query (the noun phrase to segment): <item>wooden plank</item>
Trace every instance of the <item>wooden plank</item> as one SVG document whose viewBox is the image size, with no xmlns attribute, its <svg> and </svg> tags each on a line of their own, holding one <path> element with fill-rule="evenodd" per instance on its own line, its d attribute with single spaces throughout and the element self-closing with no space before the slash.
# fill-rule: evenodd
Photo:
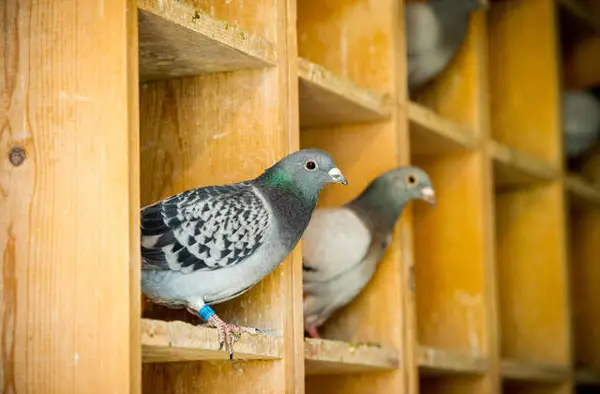
<svg viewBox="0 0 600 394">
<path fill-rule="evenodd" d="M 486 357 L 488 364 L 487 373 L 481 383 L 485 388 L 481 390 L 492 394 L 496 394 L 502 391 L 499 367 L 500 347 L 498 292 L 495 233 L 494 188 L 494 181 L 493 162 L 486 151 L 486 143 L 491 140 L 491 128 L 489 70 L 489 51 L 494 49 L 489 48 L 487 6 L 485 11 L 481 10 L 474 15 L 473 27 L 476 38 L 473 44 L 477 52 L 475 72 L 476 90 L 474 106 L 476 123 L 479 130 L 478 134 L 484 142 L 478 146 L 482 153 L 479 157 L 481 169 L 481 193 L 482 205 L 480 213 L 481 217 L 481 226 L 484 230 L 483 247 L 483 269 L 485 317 L 486 327 L 485 335 L 486 343 Z"/>
<path fill-rule="evenodd" d="M 554 0 L 537 0 L 535 1 L 504 1 L 492 2 L 489 14 L 489 46 L 494 49 L 489 51 L 490 79 L 490 92 L 492 135 L 494 140 L 524 153 L 541 159 L 558 168 L 561 164 L 563 156 L 560 111 L 560 89 L 557 40 L 556 6 Z"/>
<path fill-rule="evenodd" d="M 600 191 L 584 180 L 580 175 L 571 173 L 566 176 L 565 183 L 566 188 L 572 203 L 585 207 L 588 206 L 600 206 Z"/>
<path fill-rule="evenodd" d="M 417 358 L 420 372 L 422 376 L 454 375 L 455 374 L 485 374 L 488 370 L 488 358 L 463 352 L 420 346 L 418 349 Z"/>
<path fill-rule="evenodd" d="M 570 375 L 570 370 L 568 366 L 560 365 L 537 363 L 518 360 L 502 360 L 500 365 L 502 377 L 507 380 L 516 380 L 540 382 L 563 382 L 569 379 Z"/>
<path fill-rule="evenodd" d="M 390 117 L 390 103 L 387 97 L 371 90 L 359 86 L 348 79 L 339 76 L 321 66 L 299 57 L 298 64 L 300 112 L 300 127 L 308 127 L 384 120 Z"/>
<path fill-rule="evenodd" d="M 2 342 L 0 385 L 4 393 L 105 393 L 139 393 L 139 386 L 130 373 L 140 352 L 130 341 L 131 315 L 136 309 L 130 302 L 130 286 L 135 277 L 130 271 L 138 269 L 137 259 L 130 260 L 130 204 L 137 186 L 129 183 L 130 154 L 135 154 L 137 148 L 128 146 L 137 136 L 135 104 L 130 91 L 136 71 L 131 69 L 128 47 L 133 41 L 127 1 L 58 2 L 12 1 L 3 3 L 0 48 L 3 59 L 0 68 L 0 135 L 0 224 L 2 275 L 0 282 L 0 314 Z"/>
<path fill-rule="evenodd" d="M 400 243 L 399 261 L 401 262 L 398 272 L 402 312 L 400 321 L 403 326 L 401 354 L 403 369 L 405 378 L 402 387 L 407 394 L 417 394 L 419 390 L 419 378 L 418 363 L 415 355 L 418 348 L 414 275 L 414 263 L 413 214 L 412 209 L 408 209 L 402 215 L 399 225 L 399 230 L 396 236 Z M 397 149 L 398 165 L 409 165 L 411 160 L 410 151 L 410 132 L 408 108 L 409 103 L 407 73 L 405 28 L 404 23 L 405 2 L 397 2 L 397 24 L 392 31 L 392 44 L 395 49 L 393 58 L 395 65 L 395 80 L 397 100 L 399 104 L 395 113 L 398 124 L 396 125 L 397 135 Z"/>
<path fill-rule="evenodd" d="M 130 389 L 129 394 L 141 393 L 141 372 L 142 360 L 139 330 L 142 307 L 140 302 L 141 286 L 141 278 L 140 231 L 140 159 L 139 102 L 138 23 L 137 0 L 127 0 L 127 9 L 128 39 L 127 38 L 128 57 L 127 82 L 129 122 L 128 155 L 129 214 L 130 218 L 129 227 L 129 275 L 130 341 Z"/>
<path fill-rule="evenodd" d="M 570 355 L 570 338 L 568 300 L 568 277 L 566 271 L 566 246 L 563 184 L 560 180 L 549 184 L 497 193 L 496 198 L 496 218 L 497 262 L 502 341 L 502 355 L 507 358 L 542 363 L 568 364 Z"/>
<path fill-rule="evenodd" d="M 140 81 L 145 81 L 236 70 L 261 68 L 274 65 L 277 60 L 277 51 L 273 44 L 260 36 L 248 32 L 229 22 L 216 19 L 209 15 L 205 9 L 196 8 L 186 2 L 175 0 L 138 0 Z"/>
<path fill-rule="evenodd" d="M 475 149 L 477 143 L 477 139 L 474 135 L 473 131 L 452 121 L 438 115 L 431 110 L 419 104 L 412 102 L 408 102 L 408 117 L 410 124 L 410 135 L 411 153 L 414 155 L 431 155 L 450 154 L 464 152 Z"/>
<path fill-rule="evenodd" d="M 497 188 L 501 188 L 521 187 L 547 181 L 558 178 L 561 170 L 531 155 L 524 153 L 495 141 L 490 141 L 488 145 L 489 154 L 493 158 L 494 164 L 494 182 Z"/>
<path fill-rule="evenodd" d="M 190 324 L 179 321 L 168 322 L 150 319 L 141 319 L 141 341 L 143 362 L 148 363 L 211 360 L 229 360 L 229 355 L 224 349 L 220 350 L 216 329 L 203 327 L 196 327 Z M 283 338 L 276 336 L 259 335 L 255 336 L 244 334 L 235 343 L 235 360 L 266 360 L 282 358 Z"/>
<path fill-rule="evenodd" d="M 281 105 L 279 112 L 279 127 L 283 130 L 289 130 L 285 143 L 289 152 L 298 151 L 300 146 L 299 111 L 298 66 L 298 54 L 296 25 L 297 17 L 297 7 L 296 0 L 276 0 L 277 13 L 266 13 L 266 18 L 274 18 L 277 24 L 276 35 L 278 44 L 279 98 Z M 292 394 L 305 394 L 304 345 L 302 267 L 302 252 L 301 247 L 296 247 L 289 257 L 289 263 L 283 267 L 283 287 L 288 290 L 288 297 L 286 297 L 284 331 L 284 364 L 285 392 Z M 266 8 L 252 1 L 258 11 Z"/>
<path fill-rule="evenodd" d="M 397 369 L 400 365 L 398 349 L 387 346 L 383 346 L 375 344 L 348 343 L 341 341 L 305 338 L 305 367 L 307 375 L 320 375 L 347 374 L 383 371 Z"/>
</svg>

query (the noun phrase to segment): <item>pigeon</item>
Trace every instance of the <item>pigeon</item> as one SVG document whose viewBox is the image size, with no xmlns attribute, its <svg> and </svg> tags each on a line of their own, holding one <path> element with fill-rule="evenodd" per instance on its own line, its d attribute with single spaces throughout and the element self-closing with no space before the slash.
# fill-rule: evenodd
<svg viewBox="0 0 600 394">
<path fill-rule="evenodd" d="M 413 93 L 435 77 L 448 65 L 457 52 L 465 38 L 468 26 L 468 19 L 469 13 L 480 8 L 488 6 L 488 0 L 431 0 L 427 2 L 405 3 L 405 29 L 408 64 L 408 81 L 409 93 Z"/>
<path fill-rule="evenodd" d="M 435 193 L 429 177 L 422 169 L 412 166 L 403 166 L 388 171 L 373 180 L 359 196 L 341 207 L 320 208 L 316 210 L 302 238 L 303 264 L 303 292 L 304 328 L 311 338 L 320 338 L 317 328 L 324 324 L 335 311 L 351 302 L 362 290 L 371 279 L 379 262 L 391 240 L 394 227 L 404 207 L 410 200 L 419 199 L 436 204 Z"/>
<path fill-rule="evenodd" d="M 244 293 L 276 268 L 296 246 L 311 218 L 321 189 L 328 183 L 349 184 L 327 152 L 316 149 L 306 149 L 292 153 L 267 169 L 255 179 L 227 185 L 201 187 L 181 192 L 141 209 L 141 248 L 142 262 L 141 285 L 143 294 L 154 303 L 176 309 L 185 308 L 205 321 L 206 326 L 217 328 L 221 351 L 225 343 L 229 356 L 233 360 L 233 335 L 239 336 L 243 332 L 257 334 L 260 330 L 224 322 L 210 306 L 230 300 Z"/>
<path fill-rule="evenodd" d="M 589 91 L 568 90 L 563 92 L 562 97 L 562 106 L 563 116 L 562 116 L 565 153 L 568 159 L 573 159 L 582 154 L 600 139 L 600 101 L 595 95 L 599 93 L 596 88 Z"/>
</svg>

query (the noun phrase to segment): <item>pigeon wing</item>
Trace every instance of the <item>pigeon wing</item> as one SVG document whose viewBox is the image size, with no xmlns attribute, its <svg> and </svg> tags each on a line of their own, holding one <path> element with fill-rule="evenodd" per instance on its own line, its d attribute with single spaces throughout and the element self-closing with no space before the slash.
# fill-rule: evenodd
<svg viewBox="0 0 600 394">
<path fill-rule="evenodd" d="M 234 265 L 239 263 L 254 253 L 263 243 L 271 222 L 270 211 L 250 183 L 244 182 L 230 185 L 204 187 L 183 192 L 146 207 L 141 212 L 142 269 L 170 270 L 188 273 L 200 270 L 214 270 Z"/>
</svg>

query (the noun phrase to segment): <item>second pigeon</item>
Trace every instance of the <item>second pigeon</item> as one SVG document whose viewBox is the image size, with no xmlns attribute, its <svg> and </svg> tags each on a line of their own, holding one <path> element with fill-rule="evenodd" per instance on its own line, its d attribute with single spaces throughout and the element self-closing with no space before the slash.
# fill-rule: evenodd
<svg viewBox="0 0 600 394">
<path fill-rule="evenodd" d="M 332 208 L 321 208 L 316 210 L 303 237 L 303 256 L 304 326 L 306 332 L 313 338 L 320 338 L 317 328 L 323 324 L 335 311 L 351 302 L 362 290 L 371 279 L 381 258 L 390 242 L 395 224 L 406 203 L 415 199 L 421 199 L 435 205 L 435 193 L 428 175 L 422 169 L 415 167 L 400 167 L 386 172 L 371 182 L 368 186 L 357 198 L 343 206 Z"/>
</svg>

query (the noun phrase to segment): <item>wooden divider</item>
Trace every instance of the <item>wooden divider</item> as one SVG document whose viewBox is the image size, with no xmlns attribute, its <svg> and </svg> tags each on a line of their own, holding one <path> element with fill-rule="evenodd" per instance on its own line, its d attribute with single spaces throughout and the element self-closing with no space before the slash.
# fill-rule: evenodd
<svg viewBox="0 0 600 394">
<path fill-rule="evenodd" d="M 130 209 L 136 203 L 139 187 L 131 159 L 137 157 L 137 75 L 135 43 L 135 2 L 90 1 L 86 3 L 11 1 L 1 6 L 0 50 L 3 59 L 0 65 L 0 198 L 2 273 L 0 284 L 0 365 L 0 386 L 5 393 L 45 392 L 64 393 L 139 393 L 139 277 L 139 237 L 135 237 L 140 211 Z"/>
</svg>

